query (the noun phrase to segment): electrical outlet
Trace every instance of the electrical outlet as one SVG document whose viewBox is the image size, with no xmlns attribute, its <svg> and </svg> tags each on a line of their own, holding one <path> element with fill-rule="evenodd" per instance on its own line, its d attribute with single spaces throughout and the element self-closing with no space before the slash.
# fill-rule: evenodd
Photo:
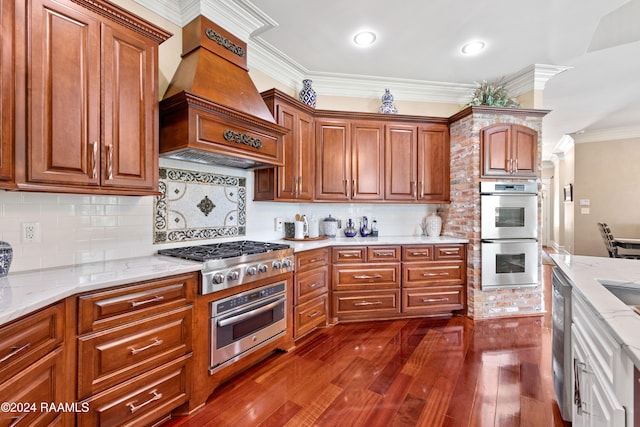
<svg viewBox="0 0 640 427">
<path fill-rule="evenodd" d="M 41 239 L 40 230 L 40 222 L 33 222 L 31 223 L 22 223 L 22 243 L 39 243 Z"/>
<path fill-rule="evenodd" d="M 276 217 L 275 219 L 274 228 L 275 226 L 275 231 L 282 231 L 283 229 L 283 225 L 284 221 L 282 217 Z"/>
</svg>

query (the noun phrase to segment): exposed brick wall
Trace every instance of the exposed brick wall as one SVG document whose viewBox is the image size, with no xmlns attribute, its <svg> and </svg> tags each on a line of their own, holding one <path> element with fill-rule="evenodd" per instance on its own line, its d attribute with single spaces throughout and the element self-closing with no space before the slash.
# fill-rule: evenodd
<svg viewBox="0 0 640 427">
<path fill-rule="evenodd" d="M 479 191 L 481 159 L 480 130 L 485 127 L 497 123 L 507 123 L 520 124 L 535 129 L 541 138 L 542 118 L 545 114 L 535 113 L 528 115 L 522 111 L 506 112 L 502 109 L 487 113 L 487 107 L 477 112 L 473 108 L 471 113 L 457 118 L 450 126 L 451 156 L 451 204 L 440 209 L 444 218 L 443 235 L 462 237 L 469 239 L 467 274 L 468 287 L 467 292 L 469 317 L 479 319 L 486 318 L 540 314 L 544 309 L 541 283 L 537 287 L 526 288 L 504 289 L 485 291 L 481 290 L 480 196 Z M 538 176 L 541 172 L 541 143 L 539 139 L 538 148 Z M 541 210 L 539 201 L 538 212 L 539 223 Z M 539 228 L 538 242 L 542 234 Z M 541 270 L 538 278 L 541 280 Z"/>
</svg>

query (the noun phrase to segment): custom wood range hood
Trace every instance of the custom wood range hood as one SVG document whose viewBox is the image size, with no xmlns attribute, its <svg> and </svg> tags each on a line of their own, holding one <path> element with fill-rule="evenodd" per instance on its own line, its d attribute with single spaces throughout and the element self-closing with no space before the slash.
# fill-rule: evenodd
<svg viewBox="0 0 640 427">
<path fill-rule="evenodd" d="M 284 154 L 282 136 L 289 130 L 276 124 L 274 119 L 248 74 L 246 44 L 203 16 L 199 16 L 183 28 L 183 47 L 182 60 L 160 104 L 160 156 L 198 163 L 222 165 L 246 169 L 267 166 L 283 166 Z"/>
</svg>

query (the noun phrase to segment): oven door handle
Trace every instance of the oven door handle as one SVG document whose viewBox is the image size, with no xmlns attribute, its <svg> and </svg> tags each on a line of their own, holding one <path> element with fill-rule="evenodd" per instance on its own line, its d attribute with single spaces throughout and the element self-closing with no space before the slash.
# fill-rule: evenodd
<svg viewBox="0 0 640 427">
<path fill-rule="evenodd" d="M 261 313 L 268 311 L 272 309 L 281 303 L 285 301 L 285 299 L 281 298 L 263 306 L 261 306 L 253 310 L 234 316 L 223 319 L 218 320 L 216 324 L 220 327 L 223 327 L 238 323 L 249 318 Z"/>
</svg>

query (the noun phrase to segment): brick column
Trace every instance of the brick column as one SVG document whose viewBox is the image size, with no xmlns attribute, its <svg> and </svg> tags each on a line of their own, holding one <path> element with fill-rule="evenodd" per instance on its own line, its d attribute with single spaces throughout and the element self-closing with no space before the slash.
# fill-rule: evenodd
<svg viewBox="0 0 640 427">
<path fill-rule="evenodd" d="M 544 310 L 541 280 L 541 264 L 539 263 L 539 283 L 537 287 L 505 289 L 485 291 L 481 289 L 480 195 L 479 190 L 481 161 L 480 130 L 487 126 L 498 123 L 520 124 L 536 130 L 539 134 L 538 153 L 538 176 L 541 172 L 541 138 L 542 118 L 549 112 L 544 110 L 505 109 L 488 107 L 468 107 L 452 117 L 450 124 L 451 158 L 451 204 L 440 209 L 444 220 L 443 235 L 467 238 L 469 242 L 467 268 L 467 281 L 468 315 L 474 319 L 541 314 Z M 541 214 L 541 204 L 539 198 L 538 209 L 538 220 L 540 226 Z M 541 242 L 541 231 L 539 226 L 538 241 Z"/>
</svg>

